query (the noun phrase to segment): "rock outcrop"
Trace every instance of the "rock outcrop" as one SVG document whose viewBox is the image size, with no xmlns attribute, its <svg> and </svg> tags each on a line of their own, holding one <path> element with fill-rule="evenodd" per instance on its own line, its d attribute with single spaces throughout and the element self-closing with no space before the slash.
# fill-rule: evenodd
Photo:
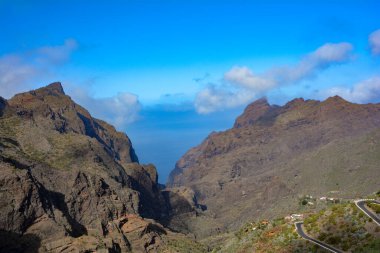
<svg viewBox="0 0 380 253">
<path fill-rule="evenodd" d="M 170 238 L 188 239 L 182 235 L 171 232 L 156 221 L 168 216 L 167 201 L 158 186 L 156 168 L 152 165 L 140 165 L 130 140 L 126 135 L 105 122 L 92 117 L 89 112 L 74 102 L 66 95 L 60 83 L 54 83 L 46 87 L 17 95 L 8 100 L 0 98 L 0 252 L 156 252 L 160 249 L 165 249 Z"/>
<path fill-rule="evenodd" d="M 282 106 L 270 105 L 266 99 L 261 99 L 248 106 L 242 115 L 237 118 L 233 128 L 223 132 L 212 133 L 198 146 L 189 150 L 177 163 L 169 178 L 168 187 L 186 186 L 193 190 L 199 202 L 207 206 L 207 211 L 222 230 L 238 227 L 249 219 L 274 217 L 288 214 L 297 208 L 299 195 L 325 196 L 332 193 L 339 197 L 353 198 L 375 192 L 378 186 L 380 155 L 380 104 L 354 104 L 336 96 L 323 101 L 295 99 Z"/>
</svg>

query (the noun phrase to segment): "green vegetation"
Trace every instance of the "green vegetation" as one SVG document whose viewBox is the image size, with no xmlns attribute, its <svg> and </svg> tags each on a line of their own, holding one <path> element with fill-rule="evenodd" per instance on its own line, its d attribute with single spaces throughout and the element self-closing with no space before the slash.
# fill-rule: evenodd
<svg viewBox="0 0 380 253">
<path fill-rule="evenodd" d="M 369 208 L 373 210 L 375 213 L 380 214 L 380 204 L 378 204 L 368 201 L 366 204 Z"/>
<path fill-rule="evenodd" d="M 305 210 L 305 208 L 314 209 L 315 207 L 316 199 L 309 195 L 305 195 L 300 198 L 299 199 L 299 205 L 301 210 Z"/>
<path fill-rule="evenodd" d="M 307 232 L 311 236 L 345 251 L 360 252 L 371 252 L 371 250 L 380 249 L 375 246 L 379 244 L 377 242 L 380 238 L 380 234 L 377 232 L 378 226 L 372 222 L 372 220 L 361 212 L 353 203 L 346 203 L 342 204 L 336 204 L 326 209 L 307 217 L 304 222 L 304 226 Z M 361 251 L 364 247 L 367 251 Z"/>
<path fill-rule="evenodd" d="M 216 247 L 213 252 L 229 253 L 260 252 L 322 252 L 313 245 L 299 237 L 295 230 L 294 224 L 292 222 L 288 222 L 283 218 L 279 218 L 271 221 L 262 220 L 262 221 L 247 223 L 228 240 L 225 245 Z"/>
<path fill-rule="evenodd" d="M 202 253 L 209 252 L 208 248 L 205 246 L 195 241 L 185 238 L 181 239 L 175 239 L 169 240 L 166 247 L 159 252 L 165 253 L 163 252 L 170 252 L 191 253 Z"/>
<path fill-rule="evenodd" d="M 305 214 L 304 225 L 305 231 L 314 238 L 327 243 L 345 251 L 361 253 L 368 252 L 379 252 L 380 246 L 380 228 L 368 217 L 359 210 L 354 203 L 346 201 L 345 203 L 331 204 L 327 205 L 324 209 Z M 213 252 L 225 253 L 246 252 L 326 252 L 321 248 L 303 239 L 296 233 L 293 221 L 287 220 L 283 218 L 268 221 L 264 220 L 245 224 L 241 229 L 231 235 L 229 239 L 225 240 L 223 245 L 219 245 L 215 247 Z M 298 200 L 302 206 L 302 201 L 308 199 L 304 197 Z"/>
<path fill-rule="evenodd" d="M 0 121 L 0 136 L 3 137 L 7 137 L 14 138 L 17 131 L 17 127 L 20 125 L 21 120 L 15 116 L 11 117 L 2 118 Z"/>
</svg>

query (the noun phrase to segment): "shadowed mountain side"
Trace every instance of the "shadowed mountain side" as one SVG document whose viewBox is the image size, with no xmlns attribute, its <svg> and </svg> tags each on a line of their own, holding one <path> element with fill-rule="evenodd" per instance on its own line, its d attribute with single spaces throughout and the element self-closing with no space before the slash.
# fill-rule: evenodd
<svg viewBox="0 0 380 253">
<path fill-rule="evenodd" d="M 10 253 L 8 252 L 17 253 L 25 253 L 23 252 L 37 253 L 41 245 L 41 240 L 38 236 L 31 234 L 26 234 L 22 235 L 17 233 L 8 231 L 0 230 L 0 253 Z"/>
<path fill-rule="evenodd" d="M 129 138 L 105 122 L 94 118 L 83 108 L 75 103 L 64 92 L 60 83 L 54 83 L 43 88 L 17 95 L 9 100 L 1 99 L 0 104 L 0 229 L 7 232 L 1 233 L 1 240 L 20 235 L 20 245 L 1 244 L 0 250 L 22 252 L 31 239 L 36 241 L 30 251 L 51 252 L 84 252 L 106 250 L 106 252 L 152 252 L 169 247 L 169 242 L 174 239 L 196 244 L 190 239 L 181 234 L 171 232 L 156 221 L 168 216 L 169 211 L 166 198 L 162 195 L 157 180 L 157 171 L 153 165 L 140 165 Z"/>
</svg>

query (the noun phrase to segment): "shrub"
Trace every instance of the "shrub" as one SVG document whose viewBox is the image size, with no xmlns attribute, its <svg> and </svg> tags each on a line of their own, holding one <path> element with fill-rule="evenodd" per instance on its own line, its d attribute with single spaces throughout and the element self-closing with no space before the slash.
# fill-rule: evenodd
<svg viewBox="0 0 380 253">
<path fill-rule="evenodd" d="M 378 204 L 373 203 L 369 202 L 367 202 L 367 206 L 377 213 L 378 215 L 380 212 L 380 205 Z"/>
<path fill-rule="evenodd" d="M 341 238 L 337 236 L 333 236 L 329 237 L 326 241 L 327 241 L 327 243 L 335 245 L 340 243 L 341 242 Z"/>
<path fill-rule="evenodd" d="M 320 241 L 324 241 L 326 239 L 327 235 L 326 233 L 322 232 L 318 237 L 318 238 Z"/>
</svg>

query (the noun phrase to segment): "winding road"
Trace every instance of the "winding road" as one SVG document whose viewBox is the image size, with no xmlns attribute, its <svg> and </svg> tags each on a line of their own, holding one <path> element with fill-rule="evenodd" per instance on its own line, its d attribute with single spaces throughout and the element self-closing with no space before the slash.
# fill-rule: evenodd
<svg viewBox="0 0 380 253">
<path fill-rule="evenodd" d="M 368 201 L 378 204 L 380 204 L 380 202 L 375 200 L 369 199 L 370 200 L 363 199 L 365 200 L 359 200 L 355 201 L 356 206 L 362 211 L 375 222 L 380 226 L 380 217 L 378 216 L 372 211 L 367 208 L 366 203 Z"/>
<path fill-rule="evenodd" d="M 313 243 L 318 245 L 323 248 L 331 252 L 338 253 L 343 253 L 343 251 L 337 249 L 325 243 L 315 239 L 309 236 L 304 232 L 303 227 L 303 222 L 296 222 L 295 224 L 297 233 L 303 238 Z"/>
<path fill-rule="evenodd" d="M 331 252 L 338 253 L 342 253 L 344 252 L 331 246 L 325 243 L 315 239 L 309 236 L 304 232 L 303 227 L 303 222 L 296 222 L 295 225 L 297 233 L 303 238 L 313 243 L 318 245 L 323 248 Z M 368 201 L 378 204 L 380 204 L 380 201 L 378 201 L 371 199 L 363 199 L 359 200 L 355 201 L 356 206 L 375 222 L 376 224 L 380 226 L 380 217 L 377 215 L 372 211 L 367 208 L 366 203 Z"/>
</svg>

